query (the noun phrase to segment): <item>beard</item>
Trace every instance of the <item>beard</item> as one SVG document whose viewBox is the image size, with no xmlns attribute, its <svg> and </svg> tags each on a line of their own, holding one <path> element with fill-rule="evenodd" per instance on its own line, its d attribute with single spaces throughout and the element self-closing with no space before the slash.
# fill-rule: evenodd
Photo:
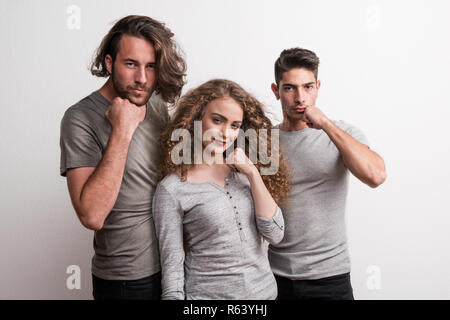
<svg viewBox="0 0 450 320">
<path fill-rule="evenodd" d="M 114 70 L 114 66 L 112 66 L 111 80 L 114 88 L 119 97 L 123 99 L 128 99 L 129 101 L 137 106 L 142 106 L 146 104 L 150 98 L 152 91 L 151 87 L 146 87 L 141 85 L 137 85 L 131 86 L 124 83 L 120 81 L 120 80 L 115 74 Z M 140 94 L 132 91 L 134 89 L 144 90 Z"/>
</svg>

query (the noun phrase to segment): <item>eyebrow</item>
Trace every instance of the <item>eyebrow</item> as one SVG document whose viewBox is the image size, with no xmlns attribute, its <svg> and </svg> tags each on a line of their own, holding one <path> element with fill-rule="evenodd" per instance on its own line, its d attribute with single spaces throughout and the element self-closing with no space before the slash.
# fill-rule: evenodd
<svg viewBox="0 0 450 320">
<path fill-rule="evenodd" d="M 122 60 L 125 62 L 132 62 L 136 64 L 138 64 L 140 63 L 136 60 L 130 58 L 126 58 Z M 156 65 L 156 62 L 149 62 L 146 64 L 155 65 Z"/>
<path fill-rule="evenodd" d="M 213 112 L 213 113 L 210 114 L 218 116 L 221 118 L 225 120 L 228 120 L 226 117 L 218 113 Z M 242 123 L 242 121 L 233 121 L 233 123 Z"/>
<path fill-rule="evenodd" d="M 289 83 L 285 83 L 281 86 L 285 87 L 286 86 L 297 87 L 297 85 Z M 316 83 L 314 82 L 309 82 L 307 83 L 301 84 L 301 86 L 306 86 L 311 85 Z"/>
</svg>

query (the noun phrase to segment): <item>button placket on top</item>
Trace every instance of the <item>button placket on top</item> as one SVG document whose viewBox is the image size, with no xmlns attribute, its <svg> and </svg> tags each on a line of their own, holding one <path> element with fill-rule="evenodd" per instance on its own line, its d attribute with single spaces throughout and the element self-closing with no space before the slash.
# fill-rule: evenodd
<svg viewBox="0 0 450 320">
<path fill-rule="evenodd" d="M 229 187 L 230 182 L 230 178 L 226 178 L 225 181 L 225 188 L 227 197 L 230 202 L 233 209 L 238 230 L 241 240 L 241 241 L 245 241 L 246 237 L 240 217 L 237 206 L 233 197 Z"/>
</svg>

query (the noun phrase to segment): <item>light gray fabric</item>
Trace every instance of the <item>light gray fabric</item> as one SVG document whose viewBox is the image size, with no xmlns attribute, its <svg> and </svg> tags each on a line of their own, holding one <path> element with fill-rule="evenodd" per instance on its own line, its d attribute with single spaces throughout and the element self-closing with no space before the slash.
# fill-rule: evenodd
<svg viewBox="0 0 450 320">
<path fill-rule="evenodd" d="M 249 182 L 246 176 L 236 171 L 231 171 L 228 177 L 224 188 L 212 182 L 200 183 L 183 182 L 179 176 L 174 173 L 164 178 L 157 187 L 153 203 L 153 213 L 161 256 L 163 299 L 236 299 L 275 299 L 277 295 L 277 286 L 267 258 L 267 243 L 263 242 L 262 237 L 272 244 L 281 241 L 284 233 L 284 222 L 281 210 L 277 207 L 275 216 L 271 218 L 261 218 L 256 216 Z M 183 247 L 183 232 L 189 249 L 186 256 Z"/>
<path fill-rule="evenodd" d="M 92 260 L 92 273 L 97 277 L 108 280 L 133 280 L 149 276 L 160 270 L 158 250 L 151 212 L 152 199 L 157 183 L 157 170 L 159 163 L 158 141 L 160 132 L 165 122 L 168 118 L 167 110 L 161 99 L 153 96 L 147 106 L 146 119 L 138 125 L 129 148 L 124 175 L 116 203 L 104 222 L 103 228 L 94 234 L 94 244 L 95 254 Z M 80 101 L 66 111 L 61 123 L 61 135 L 60 142 L 61 152 L 60 175 L 65 176 L 68 169 L 80 167 L 94 167 L 98 165 L 106 148 L 111 130 L 110 124 L 104 114 L 111 103 L 96 91 Z"/>
<path fill-rule="evenodd" d="M 282 207 L 286 227 L 284 239 L 278 244 L 269 246 L 269 258 L 273 272 L 277 275 L 294 280 L 312 280 L 350 272 L 350 259 L 348 253 L 345 220 L 345 211 L 348 186 L 348 170 L 345 166 L 337 148 L 324 131 L 310 128 L 306 128 L 295 132 L 287 132 L 280 129 L 280 151 L 292 168 L 292 175 L 290 179 L 292 187 L 289 199 Z M 342 121 L 335 121 L 336 125 L 361 143 L 368 145 L 367 139 L 359 129 Z"/>
</svg>

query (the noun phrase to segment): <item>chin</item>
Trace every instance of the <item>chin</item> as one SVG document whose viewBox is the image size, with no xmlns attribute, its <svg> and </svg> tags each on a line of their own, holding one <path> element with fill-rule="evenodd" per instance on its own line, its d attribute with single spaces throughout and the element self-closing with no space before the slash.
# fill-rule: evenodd
<svg viewBox="0 0 450 320">
<path fill-rule="evenodd" d="M 296 113 L 292 114 L 289 114 L 289 118 L 293 120 L 303 120 L 304 113 L 300 114 L 301 113 Z"/>
<path fill-rule="evenodd" d="M 215 145 L 214 142 L 210 142 L 212 143 L 204 144 L 203 147 L 204 149 L 208 148 L 209 152 L 213 155 L 216 154 L 223 153 L 224 150 L 225 152 L 225 148 L 218 146 Z"/>
<path fill-rule="evenodd" d="M 145 105 L 148 101 L 150 97 L 149 95 L 144 97 L 142 96 L 138 97 L 129 94 L 128 96 L 127 94 L 127 98 L 129 101 L 137 106 L 141 106 Z"/>
<path fill-rule="evenodd" d="M 129 99 L 132 103 L 139 107 L 146 105 L 146 104 L 148 101 L 148 99 Z"/>
<path fill-rule="evenodd" d="M 227 148 L 221 147 L 214 147 L 213 152 L 213 154 L 219 154 L 223 153 L 226 149 Z"/>
</svg>

